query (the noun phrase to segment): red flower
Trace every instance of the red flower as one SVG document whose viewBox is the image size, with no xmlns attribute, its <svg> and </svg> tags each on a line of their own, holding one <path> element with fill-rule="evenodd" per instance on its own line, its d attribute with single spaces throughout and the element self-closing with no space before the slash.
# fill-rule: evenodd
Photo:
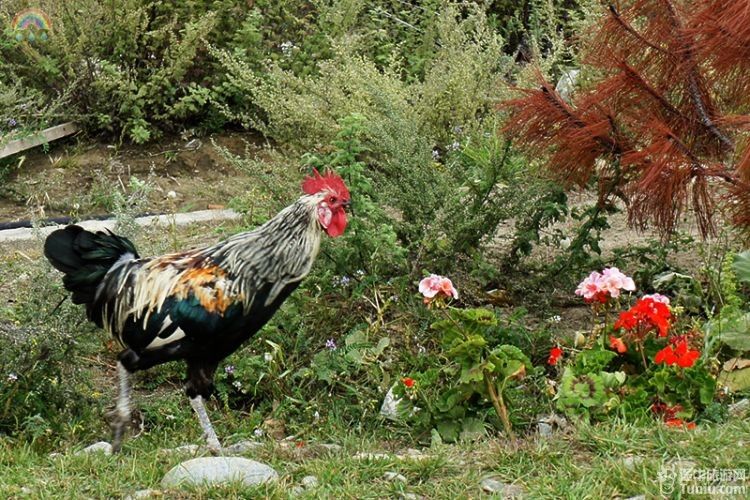
<svg viewBox="0 0 750 500">
<path fill-rule="evenodd" d="M 696 424 L 693 422 L 685 422 L 681 419 L 677 418 L 666 419 L 665 424 L 670 427 L 683 427 L 687 429 L 691 430 L 696 428 Z"/>
<path fill-rule="evenodd" d="M 548 360 L 548 364 L 552 366 L 556 365 L 559 360 L 562 356 L 564 351 L 560 348 L 556 346 L 557 347 L 553 347 L 550 351 Z"/>
<path fill-rule="evenodd" d="M 614 329 L 622 329 L 630 331 L 639 330 L 639 334 L 643 335 L 649 331 L 654 329 L 658 330 L 658 334 L 661 338 L 667 336 L 669 325 L 671 318 L 671 313 L 668 305 L 650 297 L 646 297 L 638 300 L 630 310 L 622 312 L 614 325 Z"/>
<path fill-rule="evenodd" d="M 402 383 L 408 388 L 413 388 L 416 382 L 413 378 L 407 377 L 406 377 L 402 379 Z"/>
<path fill-rule="evenodd" d="M 610 336 L 610 347 L 614 350 L 621 354 L 627 352 L 627 346 L 622 339 L 614 336 Z"/>
<path fill-rule="evenodd" d="M 700 355 L 700 351 L 689 349 L 687 341 L 683 336 L 672 340 L 672 343 L 661 350 L 655 355 L 654 360 L 655 364 L 664 363 L 669 366 L 676 364 L 683 368 L 687 368 L 692 367 Z"/>
</svg>

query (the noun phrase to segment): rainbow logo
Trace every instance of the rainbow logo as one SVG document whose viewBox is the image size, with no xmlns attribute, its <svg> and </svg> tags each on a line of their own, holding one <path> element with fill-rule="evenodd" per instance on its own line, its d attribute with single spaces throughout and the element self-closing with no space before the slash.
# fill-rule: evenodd
<svg viewBox="0 0 750 500">
<path fill-rule="evenodd" d="M 48 32 L 52 30 L 52 25 L 49 16 L 42 10 L 35 8 L 30 8 L 19 12 L 15 15 L 12 21 L 11 26 L 16 33 L 16 39 L 19 41 L 26 39 L 30 42 L 34 42 L 37 38 L 42 41 L 48 40 Z"/>
</svg>

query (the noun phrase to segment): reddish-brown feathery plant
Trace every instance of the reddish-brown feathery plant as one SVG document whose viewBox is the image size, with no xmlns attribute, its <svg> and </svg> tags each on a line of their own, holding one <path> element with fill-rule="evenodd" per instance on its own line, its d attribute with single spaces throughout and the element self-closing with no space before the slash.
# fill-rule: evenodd
<svg viewBox="0 0 750 500">
<path fill-rule="evenodd" d="M 612 3 L 584 49 L 583 63 L 593 68 L 598 80 L 587 89 L 574 94 L 571 102 L 564 101 L 551 84 L 539 76 L 539 89 L 519 89 L 523 96 L 500 105 L 510 113 L 504 130 L 531 153 L 547 156 L 549 171 L 570 186 L 584 186 L 596 179 L 599 191 L 599 203 L 609 203 L 615 195 L 626 202 L 631 223 L 642 228 L 650 224 L 669 234 L 685 209 L 691 206 L 704 236 L 714 231 L 713 216 L 717 205 L 728 207 L 736 225 L 750 229 L 750 39 L 750 0 L 637 0 Z"/>
</svg>

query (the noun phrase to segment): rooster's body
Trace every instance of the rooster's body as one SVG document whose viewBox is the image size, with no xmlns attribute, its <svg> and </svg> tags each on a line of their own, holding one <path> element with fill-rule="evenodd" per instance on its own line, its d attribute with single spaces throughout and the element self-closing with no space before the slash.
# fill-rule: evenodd
<svg viewBox="0 0 750 500">
<path fill-rule="evenodd" d="M 45 244 L 45 254 L 53 266 L 65 273 L 63 280 L 75 303 L 85 304 L 88 318 L 109 332 L 123 348 L 119 355 L 120 393 L 116 411 L 114 448 L 119 449 L 125 424 L 130 417 L 129 374 L 172 360 L 186 360 L 188 376 L 186 391 L 206 433 L 209 445 L 215 452 L 220 446 L 202 403 L 212 392 L 214 374 L 218 364 L 258 331 L 270 318 L 309 272 L 317 255 L 323 233 L 338 237 L 346 226 L 345 208 L 349 203 L 349 194 L 340 178 L 332 174 L 321 176 L 317 173 L 302 185 L 307 194 L 254 231 L 239 234 L 213 246 L 151 258 L 140 258 L 130 240 L 108 233 L 91 233 L 77 226 L 69 226 L 51 234 Z"/>
</svg>

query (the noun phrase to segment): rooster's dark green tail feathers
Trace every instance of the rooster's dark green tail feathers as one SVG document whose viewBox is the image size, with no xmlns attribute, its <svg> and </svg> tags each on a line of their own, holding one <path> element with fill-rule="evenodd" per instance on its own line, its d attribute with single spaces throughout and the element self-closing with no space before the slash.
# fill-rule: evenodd
<svg viewBox="0 0 750 500">
<path fill-rule="evenodd" d="M 63 282 L 66 289 L 72 293 L 72 299 L 74 303 L 80 304 L 93 302 L 97 287 L 108 271 L 122 256 L 131 253 L 134 259 L 139 258 L 135 247 L 131 241 L 123 237 L 117 236 L 109 231 L 105 232 L 98 231 L 94 233 L 75 225 L 71 225 L 50 234 L 45 241 L 44 252 L 46 257 L 54 267 L 64 273 Z"/>
</svg>

